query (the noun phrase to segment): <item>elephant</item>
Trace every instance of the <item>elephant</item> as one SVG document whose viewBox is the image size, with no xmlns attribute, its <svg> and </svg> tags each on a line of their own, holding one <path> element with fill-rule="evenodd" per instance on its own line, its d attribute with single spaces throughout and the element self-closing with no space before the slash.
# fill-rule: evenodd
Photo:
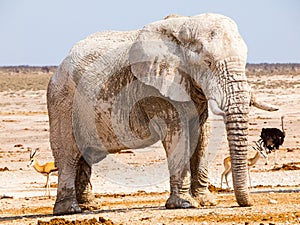
<svg viewBox="0 0 300 225">
<path fill-rule="evenodd" d="M 104 31 L 93 34 L 75 44 L 49 81 L 47 93 L 47 101 L 50 129 L 50 143 L 58 173 L 58 184 L 56 201 L 53 210 L 53 214 L 69 214 L 81 212 L 80 204 L 89 204 L 94 201 L 90 182 L 92 164 L 102 161 L 108 154 L 127 149 L 145 148 L 161 140 L 166 153 L 170 177 L 170 195 L 165 205 L 167 209 L 197 207 L 208 204 L 215 204 L 208 189 L 208 167 L 202 162 L 208 141 L 208 125 L 209 107 L 213 114 L 219 115 L 224 119 L 232 164 L 234 191 L 239 206 L 248 206 L 252 204 L 247 188 L 247 162 L 248 124 L 250 105 L 271 112 L 279 109 L 277 107 L 257 100 L 247 81 L 246 70 L 247 47 L 239 33 L 236 23 L 231 19 L 223 15 L 208 13 L 194 16 L 171 16 L 149 24 L 138 30 L 128 31 Z"/>
</svg>

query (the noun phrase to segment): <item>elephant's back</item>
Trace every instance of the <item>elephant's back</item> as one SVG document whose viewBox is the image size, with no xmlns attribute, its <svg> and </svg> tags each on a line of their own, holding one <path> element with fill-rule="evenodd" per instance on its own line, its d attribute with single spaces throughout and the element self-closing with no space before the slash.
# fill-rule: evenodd
<svg viewBox="0 0 300 225">
<path fill-rule="evenodd" d="M 84 85 L 86 84 L 89 88 L 93 83 L 94 87 L 96 83 L 104 83 L 108 76 L 113 71 L 113 67 L 123 67 L 127 64 L 128 58 L 126 53 L 139 34 L 139 31 L 105 31 L 101 32 L 97 32 L 78 42 L 74 45 L 67 56 L 60 65 L 50 80 L 48 87 L 48 95 L 59 95 L 67 89 L 68 91 L 75 89 L 79 81 Z"/>
<path fill-rule="evenodd" d="M 139 32 L 140 31 L 102 31 L 104 32 L 99 32 L 92 34 L 86 38 L 76 43 L 71 50 L 69 54 L 70 55 L 74 57 L 75 55 L 80 56 L 94 54 L 104 54 L 108 52 L 108 51 L 112 51 L 116 49 L 121 48 L 125 46 L 131 45 L 137 37 Z"/>
<path fill-rule="evenodd" d="M 94 83 L 102 83 L 112 74 L 115 69 L 125 67 L 128 63 L 128 52 L 133 43 L 136 39 L 138 35 L 139 31 L 106 31 L 102 32 L 98 32 L 91 35 L 74 45 L 66 59 L 64 60 L 63 65 L 66 65 L 68 73 L 73 81 L 77 84 L 77 81 L 84 77 Z"/>
</svg>

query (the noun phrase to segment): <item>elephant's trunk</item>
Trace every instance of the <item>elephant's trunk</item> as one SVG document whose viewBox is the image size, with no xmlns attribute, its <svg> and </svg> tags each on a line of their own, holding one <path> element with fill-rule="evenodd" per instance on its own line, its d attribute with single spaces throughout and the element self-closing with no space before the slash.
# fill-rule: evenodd
<svg viewBox="0 0 300 225">
<path fill-rule="evenodd" d="M 227 134 L 228 141 L 230 150 L 230 154 L 232 166 L 232 171 L 233 183 L 236 199 L 240 206 L 247 206 L 251 205 L 248 191 L 247 176 L 248 178 L 247 169 L 247 160 L 248 132 L 248 116 L 250 109 L 249 102 L 250 104 L 250 99 L 249 86 L 247 82 L 245 74 L 239 69 L 238 71 L 234 71 L 231 76 L 230 72 L 229 74 L 230 80 L 227 84 L 227 91 L 225 112 L 226 114 L 225 119 Z"/>
<path fill-rule="evenodd" d="M 227 113 L 226 120 L 226 124 L 227 136 L 229 144 L 231 161 L 232 165 L 232 171 L 233 183 L 236 199 L 240 206 L 247 206 L 251 205 L 248 191 L 247 178 L 247 156 L 248 134 L 248 115 L 240 114 L 231 114 Z"/>
</svg>

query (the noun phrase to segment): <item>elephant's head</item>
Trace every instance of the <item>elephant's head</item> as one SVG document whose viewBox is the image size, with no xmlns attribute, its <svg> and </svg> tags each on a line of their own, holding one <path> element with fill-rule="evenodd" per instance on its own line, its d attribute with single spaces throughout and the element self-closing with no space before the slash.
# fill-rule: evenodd
<svg viewBox="0 0 300 225">
<path fill-rule="evenodd" d="M 225 120 L 232 162 L 233 180 L 236 197 L 239 205 L 244 206 L 250 205 L 247 184 L 247 156 L 248 134 L 248 116 L 250 105 L 271 111 L 277 108 L 256 101 L 249 87 L 245 73 L 245 69 L 247 54 L 247 47 L 240 35 L 236 24 L 230 19 L 224 16 L 215 14 L 203 14 L 192 17 L 173 17 L 147 25 L 141 31 L 130 51 L 130 61 L 133 74 L 143 82 L 156 88 L 165 96 L 176 101 L 188 101 L 196 96 L 192 96 L 193 88 L 200 90 L 205 96 L 213 113 L 223 116 Z M 180 85 L 181 89 L 174 87 Z"/>
</svg>

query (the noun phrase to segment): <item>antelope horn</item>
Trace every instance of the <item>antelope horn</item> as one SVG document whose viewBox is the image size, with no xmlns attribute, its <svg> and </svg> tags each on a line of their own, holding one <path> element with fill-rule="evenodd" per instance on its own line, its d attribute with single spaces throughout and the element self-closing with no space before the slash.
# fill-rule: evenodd
<svg viewBox="0 0 300 225">
<path fill-rule="evenodd" d="M 276 106 L 262 102 L 257 101 L 257 100 L 252 92 L 251 95 L 250 105 L 252 105 L 257 108 L 268 111 L 277 111 L 279 108 Z"/>
<path fill-rule="evenodd" d="M 259 142 L 254 141 L 254 142 L 256 145 L 256 147 L 252 146 L 252 148 L 260 153 L 263 157 L 267 159 L 268 157 L 267 153 L 266 155 L 264 151 L 264 150 L 260 144 L 257 143 Z"/>
<path fill-rule="evenodd" d="M 253 141 L 256 145 L 258 149 L 259 149 L 263 150 L 262 149 L 261 143 L 257 141 Z"/>
<path fill-rule="evenodd" d="M 36 152 L 36 150 L 31 150 L 30 153 L 30 158 L 33 158 L 35 156 Z"/>
<path fill-rule="evenodd" d="M 255 151 L 259 151 L 261 149 L 259 145 L 258 146 L 257 142 L 253 141 L 254 142 L 256 146 L 252 146 L 252 147 Z"/>
</svg>

